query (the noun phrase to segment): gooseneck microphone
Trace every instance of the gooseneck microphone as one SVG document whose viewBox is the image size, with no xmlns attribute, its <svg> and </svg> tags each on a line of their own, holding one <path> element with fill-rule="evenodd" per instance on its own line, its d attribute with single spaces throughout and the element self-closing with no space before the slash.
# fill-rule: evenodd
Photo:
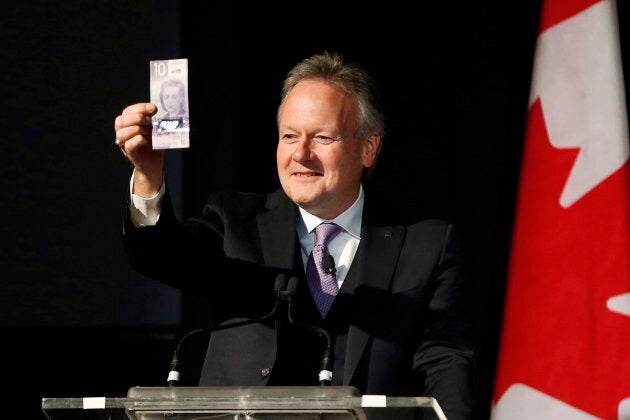
<svg viewBox="0 0 630 420">
<path fill-rule="evenodd" d="M 293 317 L 293 297 L 296 293 L 299 280 L 295 276 L 289 279 L 286 291 L 288 298 L 288 317 L 289 323 L 297 327 L 306 329 L 315 332 L 325 339 L 326 344 L 323 353 L 321 361 L 321 369 L 319 373 L 319 384 L 322 386 L 327 386 L 331 385 L 332 381 L 334 355 L 333 354 L 332 341 L 329 333 L 323 328 L 317 326 L 296 321 Z M 334 259 L 333 261 L 333 268 L 334 266 Z"/>
<path fill-rule="evenodd" d="M 174 386 L 178 382 L 180 377 L 179 368 L 180 364 L 179 359 L 179 350 L 183 342 L 189 337 L 196 334 L 206 331 L 206 328 L 199 329 L 193 330 L 184 335 L 179 341 L 175 350 L 174 351 L 170 364 L 171 368 L 170 372 L 169 372 L 167 381 L 169 386 Z"/>
<path fill-rule="evenodd" d="M 173 386 L 178 382 L 180 377 L 179 368 L 180 364 L 179 359 L 179 351 L 182 344 L 187 338 L 198 333 L 207 332 L 213 332 L 230 328 L 263 322 L 276 314 L 280 305 L 280 302 L 287 299 L 287 277 L 285 274 L 281 274 L 276 277 L 274 285 L 275 299 L 275 303 L 273 309 L 261 318 L 244 320 L 208 328 L 202 328 L 190 331 L 180 339 L 173 354 L 171 361 L 171 369 L 168 375 L 167 381 L 169 386 Z"/>
</svg>

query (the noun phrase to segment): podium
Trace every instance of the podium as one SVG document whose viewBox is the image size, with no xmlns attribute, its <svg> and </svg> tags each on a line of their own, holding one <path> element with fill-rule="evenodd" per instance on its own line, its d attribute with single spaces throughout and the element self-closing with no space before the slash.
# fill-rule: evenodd
<svg viewBox="0 0 630 420">
<path fill-rule="evenodd" d="M 270 387 L 133 387 L 129 389 L 126 397 L 43 398 L 41 409 L 49 420 L 241 420 L 447 420 L 436 400 L 431 397 L 391 397 L 379 395 L 361 395 L 355 387 L 338 386 Z"/>
</svg>

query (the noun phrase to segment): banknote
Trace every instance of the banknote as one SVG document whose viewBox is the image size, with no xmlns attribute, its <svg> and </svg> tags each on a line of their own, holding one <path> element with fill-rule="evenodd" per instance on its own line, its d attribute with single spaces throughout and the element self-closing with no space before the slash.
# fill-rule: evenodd
<svg viewBox="0 0 630 420">
<path fill-rule="evenodd" d="M 152 139 L 153 149 L 189 148 L 189 142 L 190 123 L 188 101 L 188 59 L 156 60 L 150 61 L 150 101 L 158 106 L 158 111 L 152 118 Z"/>
</svg>

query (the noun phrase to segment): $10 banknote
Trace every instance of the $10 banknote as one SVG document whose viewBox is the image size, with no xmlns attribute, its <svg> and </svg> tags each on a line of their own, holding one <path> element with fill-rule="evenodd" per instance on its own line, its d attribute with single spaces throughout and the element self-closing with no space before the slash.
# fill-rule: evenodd
<svg viewBox="0 0 630 420">
<path fill-rule="evenodd" d="M 152 118 L 152 141 L 153 149 L 189 148 L 189 139 L 190 123 L 188 101 L 188 59 L 174 59 L 172 60 L 160 60 L 150 61 L 150 101 L 158 106 L 158 110 Z"/>
</svg>

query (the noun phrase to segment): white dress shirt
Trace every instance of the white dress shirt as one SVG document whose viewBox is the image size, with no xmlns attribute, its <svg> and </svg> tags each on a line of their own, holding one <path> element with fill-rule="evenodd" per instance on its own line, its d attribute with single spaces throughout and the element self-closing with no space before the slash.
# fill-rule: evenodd
<svg viewBox="0 0 630 420">
<path fill-rule="evenodd" d="M 309 213 L 300 207 L 301 221 L 298 221 L 297 232 L 301 247 L 302 260 L 305 268 L 309 257 L 314 245 L 315 239 L 314 228 L 323 222 L 331 222 L 335 223 L 344 229 L 332 239 L 328 245 L 328 250 L 335 262 L 336 278 L 340 289 L 346 276 L 360 242 L 360 238 L 362 219 L 362 212 L 364 201 L 364 193 L 362 185 L 357 200 L 345 211 L 334 219 L 330 220 L 322 219 Z"/>
</svg>

